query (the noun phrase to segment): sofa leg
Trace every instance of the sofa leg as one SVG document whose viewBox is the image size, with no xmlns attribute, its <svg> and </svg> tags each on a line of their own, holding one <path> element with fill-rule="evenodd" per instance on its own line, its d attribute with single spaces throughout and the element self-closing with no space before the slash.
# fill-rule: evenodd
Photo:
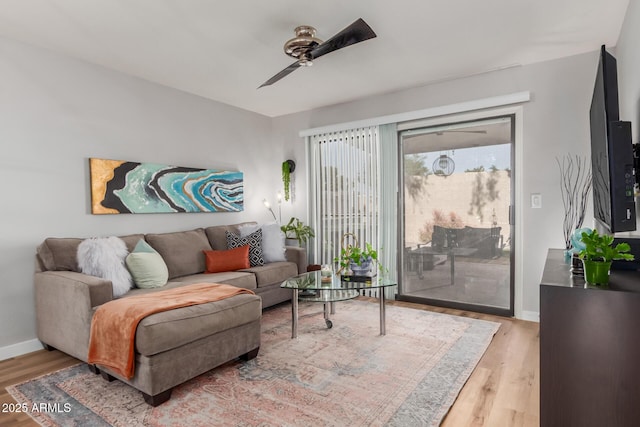
<svg viewBox="0 0 640 427">
<path fill-rule="evenodd" d="M 88 367 L 91 372 L 97 375 L 99 375 L 101 373 L 99 369 L 96 365 L 92 364 L 88 364 Z"/>
<path fill-rule="evenodd" d="M 172 389 L 169 389 L 153 396 L 151 396 L 142 392 L 143 397 L 146 403 L 153 407 L 156 407 L 170 399 L 172 391 Z"/>
<path fill-rule="evenodd" d="M 100 371 L 100 375 L 101 375 L 103 379 L 108 380 L 106 381 L 111 382 L 115 380 L 115 377 L 111 376 L 111 375 L 104 371 Z"/>
<path fill-rule="evenodd" d="M 55 348 L 54 347 L 47 344 L 43 342 L 40 343 L 43 345 L 44 349 L 48 351 L 53 351 L 57 349 Z"/>
<path fill-rule="evenodd" d="M 247 361 L 255 358 L 256 357 L 257 357 L 259 350 L 260 347 L 258 347 L 240 356 L 240 359 Z"/>
</svg>

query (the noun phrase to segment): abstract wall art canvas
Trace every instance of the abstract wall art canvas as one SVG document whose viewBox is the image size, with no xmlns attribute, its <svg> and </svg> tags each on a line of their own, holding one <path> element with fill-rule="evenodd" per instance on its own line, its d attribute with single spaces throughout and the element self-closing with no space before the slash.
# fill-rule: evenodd
<svg viewBox="0 0 640 427">
<path fill-rule="evenodd" d="M 151 213 L 206 212 L 237 212 L 243 210 L 243 172 L 169 166 L 158 164 L 90 158 L 90 166 L 92 214 Z"/>
</svg>

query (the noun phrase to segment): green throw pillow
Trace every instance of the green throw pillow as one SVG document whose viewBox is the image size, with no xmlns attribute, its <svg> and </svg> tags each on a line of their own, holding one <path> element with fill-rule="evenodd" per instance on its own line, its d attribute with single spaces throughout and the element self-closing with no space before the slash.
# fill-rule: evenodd
<svg viewBox="0 0 640 427">
<path fill-rule="evenodd" d="M 160 254 L 156 251 L 145 241 L 141 239 L 137 244 L 133 251 L 125 258 L 126 265 L 133 278 L 136 287 L 141 288 L 154 288 L 163 286 L 167 283 L 168 277 L 168 269 L 166 264 Z"/>
</svg>

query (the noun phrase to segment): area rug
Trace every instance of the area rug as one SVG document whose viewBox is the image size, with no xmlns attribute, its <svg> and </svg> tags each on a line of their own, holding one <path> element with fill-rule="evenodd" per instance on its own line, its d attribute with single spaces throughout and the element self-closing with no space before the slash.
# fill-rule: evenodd
<svg viewBox="0 0 640 427">
<path fill-rule="evenodd" d="M 247 362 L 232 361 L 175 388 L 169 401 L 155 408 L 148 406 L 138 391 L 118 381 L 108 382 L 90 372 L 84 363 L 7 388 L 11 395 L 26 408 L 36 421 L 46 426 L 321 426 L 435 426 L 440 424 L 499 327 L 497 323 L 390 305 L 386 306 L 386 336 L 379 336 L 379 304 L 368 301 L 354 300 L 336 304 L 336 313 L 332 316 L 333 328 L 328 329 L 323 319 L 322 304 L 301 303 L 298 338 L 291 340 L 291 308 L 285 304 L 263 313 L 261 349 L 257 358 Z"/>
</svg>

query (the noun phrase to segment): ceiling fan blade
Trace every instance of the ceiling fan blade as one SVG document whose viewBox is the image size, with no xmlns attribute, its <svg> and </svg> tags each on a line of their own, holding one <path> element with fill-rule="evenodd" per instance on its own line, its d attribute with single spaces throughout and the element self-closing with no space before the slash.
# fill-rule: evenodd
<svg viewBox="0 0 640 427">
<path fill-rule="evenodd" d="M 272 77 L 258 87 L 258 89 L 264 87 L 264 86 L 268 86 L 278 81 L 297 69 L 301 66 L 299 62 L 295 62 Z"/>
<path fill-rule="evenodd" d="M 334 51 L 375 37 L 377 36 L 368 24 L 361 18 L 335 35 L 330 39 L 315 47 L 311 52 L 311 57 L 315 59 Z"/>
</svg>

